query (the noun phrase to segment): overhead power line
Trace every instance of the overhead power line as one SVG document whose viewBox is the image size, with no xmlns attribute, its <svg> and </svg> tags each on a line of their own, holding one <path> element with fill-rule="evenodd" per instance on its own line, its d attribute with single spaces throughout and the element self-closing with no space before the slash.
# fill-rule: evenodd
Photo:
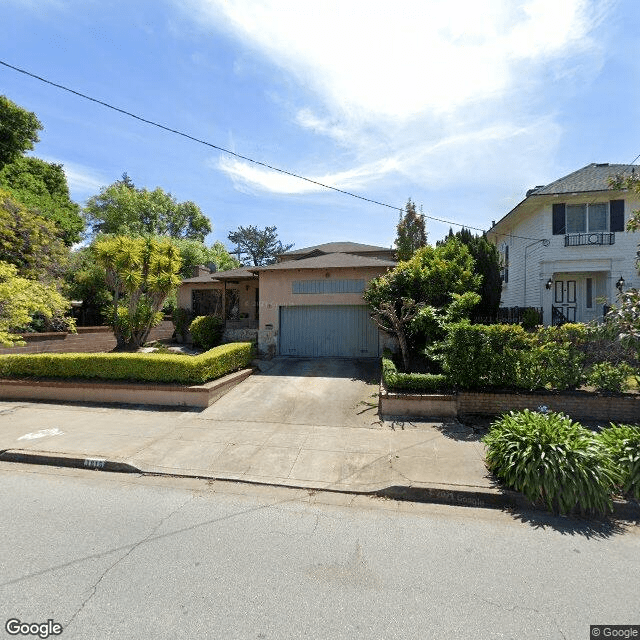
<svg viewBox="0 0 640 640">
<path fill-rule="evenodd" d="M 15 71 L 82 98 L 98 104 L 144 123 L 193 141 L 245 161 L 288 176 L 305 181 L 314 185 L 374 204 L 402 212 L 404 211 L 404 207 L 400 207 L 362 196 L 318 181 L 246 156 L 160 123 L 138 115 L 121 108 L 40 76 L 33 73 L 0 60 L 0 64 Z M 427 219 L 485 233 L 484 229 L 424 214 Z M 542 240 L 542 239 L 506 234 L 497 234 L 528 240 Z"/>
</svg>

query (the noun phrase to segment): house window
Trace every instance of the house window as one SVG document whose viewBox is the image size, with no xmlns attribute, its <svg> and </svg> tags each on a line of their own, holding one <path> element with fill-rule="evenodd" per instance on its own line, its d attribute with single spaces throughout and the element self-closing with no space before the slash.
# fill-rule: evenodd
<svg viewBox="0 0 640 640">
<path fill-rule="evenodd" d="M 608 231 L 608 207 L 607 203 L 598 203 L 594 204 L 566 205 L 566 233 L 582 233 L 602 231 Z"/>
<path fill-rule="evenodd" d="M 194 316 L 200 316 L 213 314 L 218 315 L 222 315 L 222 294 L 221 290 L 204 289 L 200 290 L 192 290 L 192 312 Z"/>
<path fill-rule="evenodd" d="M 593 309 L 593 278 L 586 278 L 586 309 Z"/>
<path fill-rule="evenodd" d="M 504 243 L 502 252 L 502 256 L 501 277 L 504 284 L 508 283 L 509 271 L 509 246 Z"/>
<path fill-rule="evenodd" d="M 624 200 L 614 200 L 609 202 L 577 204 L 554 203 L 552 209 L 552 231 L 554 235 L 603 232 L 624 231 Z"/>
</svg>

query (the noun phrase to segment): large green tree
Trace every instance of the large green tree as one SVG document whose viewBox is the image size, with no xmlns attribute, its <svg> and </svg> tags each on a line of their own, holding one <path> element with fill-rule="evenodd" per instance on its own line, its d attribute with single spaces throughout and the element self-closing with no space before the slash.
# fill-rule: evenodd
<svg viewBox="0 0 640 640">
<path fill-rule="evenodd" d="M 416 250 L 427 245 L 427 236 L 424 215 L 417 213 L 415 204 L 408 198 L 403 215 L 402 212 L 397 227 L 397 236 L 395 243 L 397 250 L 397 256 L 398 260 L 409 260 Z"/>
<path fill-rule="evenodd" d="M 180 282 L 180 270 L 181 264 L 179 248 L 168 238 L 116 236 L 106 236 L 93 243 L 93 250 L 97 261 L 105 268 L 107 284 L 113 295 L 113 303 L 110 315 L 110 322 L 116 338 L 118 350 L 135 350 L 144 344 L 151 329 L 162 320 L 161 310 L 166 299 L 176 288 Z"/>
<path fill-rule="evenodd" d="M 79 205 L 71 200 L 65 173 L 61 164 L 50 163 L 35 157 L 19 157 L 13 162 L 5 165 L 0 171 L 0 186 L 10 192 L 16 200 L 41 216 L 54 223 L 59 230 L 65 243 L 69 246 L 80 241 L 85 224 Z"/>
<path fill-rule="evenodd" d="M 295 245 L 291 244 L 284 245 L 278 238 L 276 226 L 269 226 L 264 229 L 260 229 L 251 225 L 246 227 L 240 226 L 235 230 L 228 234 L 228 239 L 237 247 L 237 251 L 244 264 L 248 261 L 254 266 L 262 266 L 275 263 L 277 255 L 284 253 L 291 249 Z"/>
<path fill-rule="evenodd" d="M 440 246 L 434 247 L 428 246 L 417 250 L 409 261 L 402 261 L 390 272 L 371 281 L 363 295 L 373 310 L 372 316 L 383 330 L 397 336 L 400 345 L 405 371 L 410 367 L 410 347 L 424 346 L 425 341 L 433 339 L 439 316 L 460 319 L 478 302 L 480 296 L 476 292 L 481 283 L 481 276 L 474 272 L 474 261 L 467 247 L 458 238 L 450 238 Z M 414 338 L 409 345 L 409 333 Z"/>
<path fill-rule="evenodd" d="M 19 334 L 27 328 L 35 315 L 39 316 L 44 319 L 45 327 L 56 319 L 60 321 L 64 329 L 73 328 L 73 322 L 63 318 L 69 311 L 69 302 L 59 293 L 54 284 L 46 284 L 33 279 L 21 277 L 15 265 L 0 260 L 0 344 L 11 347 L 15 344 L 24 344 Z"/>
<path fill-rule="evenodd" d="M 18 202 L 6 191 L 0 189 L 0 260 L 16 265 L 19 275 L 29 278 L 37 278 L 50 281 L 62 275 L 68 261 L 68 249 L 64 244 L 59 231 L 54 224 Z"/>
<path fill-rule="evenodd" d="M 202 241 L 212 229 L 210 221 L 192 201 L 178 202 L 175 197 L 158 187 L 152 191 L 136 187 L 125 173 L 123 179 L 103 188 L 99 194 L 89 199 L 84 210 L 93 233 L 134 235 L 147 234 L 166 236 L 177 239 L 190 239 Z"/>
<path fill-rule="evenodd" d="M 3 94 L 0 98 L 0 168 L 16 160 L 26 152 L 33 149 L 35 143 L 39 141 L 38 133 L 43 129 L 42 125 L 34 113 L 27 111 L 10 100 Z"/>
<path fill-rule="evenodd" d="M 183 239 L 174 241 L 179 250 L 182 262 L 181 275 L 184 278 L 191 277 L 194 267 L 201 265 L 207 265 L 213 263 L 218 271 L 223 271 L 236 268 L 240 266 L 238 260 L 231 256 L 227 250 L 221 242 L 217 241 L 210 248 L 200 241 L 194 240 Z"/>
<path fill-rule="evenodd" d="M 500 274 L 500 256 L 496 246 L 487 241 L 485 234 L 475 236 L 469 229 L 463 228 L 455 234 L 451 228 L 447 237 L 442 241 L 438 241 L 436 245 L 440 245 L 450 238 L 456 238 L 466 245 L 474 261 L 474 271 L 483 278 L 478 292 L 481 297 L 480 302 L 474 307 L 473 315 L 479 318 L 493 318 L 497 315 L 500 304 L 502 285 Z"/>
</svg>

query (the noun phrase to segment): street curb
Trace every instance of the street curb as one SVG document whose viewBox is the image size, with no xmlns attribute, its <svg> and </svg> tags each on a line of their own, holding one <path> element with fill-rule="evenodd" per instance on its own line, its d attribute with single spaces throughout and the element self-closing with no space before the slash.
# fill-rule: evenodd
<svg viewBox="0 0 640 640">
<path fill-rule="evenodd" d="M 515 491 L 500 489 L 493 492 L 471 487 L 465 488 L 454 485 L 432 485 L 414 486 L 394 485 L 373 490 L 365 490 L 298 485 L 202 474 L 166 472 L 144 470 L 129 464 L 98 457 L 77 457 L 60 454 L 51 454 L 37 453 L 21 450 L 0 450 L 0 462 L 9 462 L 95 470 L 118 473 L 132 473 L 145 476 L 156 476 L 182 478 L 190 478 L 284 488 L 320 492 L 373 496 L 401 501 L 443 504 L 476 508 L 517 509 L 549 513 L 547 510 L 531 502 L 523 495 Z M 632 501 L 614 500 L 612 518 L 640 523 L 640 504 Z"/>
<path fill-rule="evenodd" d="M 13 462 L 27 464 L 99 470 L 101 471 L 121 473 L 134 473 L 143 474 L 144 472 L 130 464 L 110 460 L 99 457 L 77 457 L 60 454 L 54 454 L 34 453 L 26 451 L 5 450 L 0 452 L 0 462 Z"/>
</svg>

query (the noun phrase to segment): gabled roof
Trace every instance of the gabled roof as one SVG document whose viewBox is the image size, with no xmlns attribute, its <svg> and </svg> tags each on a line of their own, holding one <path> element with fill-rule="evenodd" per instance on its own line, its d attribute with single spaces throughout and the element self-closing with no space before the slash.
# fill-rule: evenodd
<svg viewBox="0 0 640 640">
<path fill-rule="evenodd" d="M 213 273 L 209 273 L 209 274 L 188 278 L 182 280 L 181 283 L 206 283 L 217 282 L 214 276 L 217 274 Z"/>
<path fill-rule="evenodd" d="M 609 179 L 617 175 L 630 175 L 635 168 L 629 165 L 602 163 L 592 163 L 545 186 L 535 188 L 528 194 L 532 196 L 599 191 L 610 191 Z"/>
<path fill-rule="evenodd" d="M 241 267 L 239 268 L 216 272 L 212 274 L 215 279 L 222 280 L 228 279 L 251 278 L 255 278 L 255 276 L 250 269 L 252 267 Z"/>
<path fill-rule="evenodd" d="M 241 279 L 245 278 L 252 279 L 256 278 L 255 274 L 247 269 L 250 269 L 243 267 L 235 269 L 223 271 L 218 271 L 203 275 L 182 280 L 182 283 L 206 283 L 219 282 L 230 279 Z"/>
<path fill-rule="evenodd" d="M 314 252 L 320 252 L 325 254 L 336 253 L 360 253 L 369 252 L 392 251 L 387 247 L 383 247 L 350 242 L 332 242 L 299 249 L 287 252 L 279 255 L 287 256 L 305 255 Z"/>
<path fill-rule="evenodd" d="M 386 260 L 378 258 L 354 255 L 349 253 L 336 252 L 309 258 L 305 258 L 298 260 L 292 260 L 265 266 L 250 268 L 254 272 L 273 270 L 314 269 L 339 268 L 368 267 L 392 268 L 396 266 L 396 262 L 391 260 Z"/>
<path fill-rule="evenodd" d="M 637 169 L 632 165 L 601 163 L 592 163 L 546 185 L 536 187 L 527 191 L 526 197 L 489 229 L 489 233 L 508 219 L 513 219 L 516 213 L 531 210 L 537 205 L 536 198 L 547 196 L 576 194 L 583 193 L 612 191 L 608 180 L 618 175 L 631 176 Z"/>
</svg>

